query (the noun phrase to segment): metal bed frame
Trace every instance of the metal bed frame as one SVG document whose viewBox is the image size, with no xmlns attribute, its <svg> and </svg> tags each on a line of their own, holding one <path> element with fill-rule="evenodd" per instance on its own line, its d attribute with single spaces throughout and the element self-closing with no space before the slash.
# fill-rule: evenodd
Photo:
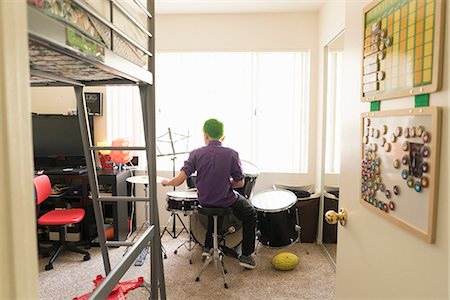
<svg viewBox="0 0 450 300">
<path fill-rule="evenodd" d="M 140 24 L 126 8 L 122 6 L 118 0 L 104 0 L 109 2 L 111 15 L 113 21 L 113 8 L 116 8 L 147 36 L 148 42 L 148 48 L 144 47 L 130 37 L 110 21 L 104 18 L 93 10 L 88 4 L 80 0 L 70 0 L 110 29 L 112 41 L 113 33 L 117 34 L 148 56 L 148 70 L 143 68 L 113 52 L 113 49 L 103 48 L 101 58 L 86 53 L 67 44 L 68 29 L 77 31 L 67 24 L 40 11 L 28 4 L 28 26 L 30 50 L 30 66 L 31 86 L 72 86 L 75 93 L 89 180 L 98 235 L 106 277 L 92 294 L 90 299 L 106 299 L 109 294 L 143 249 L 150 243 L 151 247 L 150 272 L 151 284 L 143 284 L 149 291 L 149 298 L 154 299 L 166 299 L 165 283 L 161 249 L 160 228 L 156 191 L 156 154 L 155 113 L 155 89 L 153 76 L 155 68 L 153 52 L 155 52 L 154 37 L 152 33 L 154 29 L 154 0 L 147 0 L 147 8 L 138 0 L 133 0 L 137 7 L 143 11 L 147 18 L 146 26 Z M 145 140 L 145 147 L 100 147 L 94 146 L 90 135 L 88 114 L 83 90 L 85 86 L 102 86 L 104 85 L 137 85 L 140 90 Z M 122 196 L 100 197 L 99 192 L 95 158 L 95 152 L 99 150 L 131 150 L 146 151 L 148 163 L 147 170 L 149 177 L 149 192 L 147 197 L 132 197 Z M 101 201 L 148 201 L 151 226 L 134 242 L 120 241 L 106 242 Z M 71 73 L 67 69 L 62 72 L 54 68 L 50 71 L 45 70 L 45 58 L 34 56 L 33 47 L 61 58 L 69 64 L 72 63 L 80 69 L 79 64 L 95 77 L 84 80 L 82 75 L 77 75 L 76 70 Z M 107 246 L 132 246 L 112 270 Z M 85 33 L 78 31 L 80 37 Z"/>
</svg>

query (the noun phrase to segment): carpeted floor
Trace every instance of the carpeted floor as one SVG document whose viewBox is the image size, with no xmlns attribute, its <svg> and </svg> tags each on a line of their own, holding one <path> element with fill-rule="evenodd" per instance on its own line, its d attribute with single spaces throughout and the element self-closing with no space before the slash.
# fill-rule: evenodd
<svg viewBox="0 0 450 300">
<path fill-rule="evenodd" d="M 192 264 L 189 264 L 189 251 L 183 247 L 174 255 L 174 250 L 187 238 L 187 234 L 181 234 L 177 239 L 173 239 L 168 235 L 163 236 L 162 243 L 167 250 L 168 258 L 164 260 L 164 265 L 167 299 L 314 299 L 326 300 L 335 298 L 335 273 L 333 269 L 319 246 L 315 244 L 305 244 L 301 246 L 297 243 L 280 249 L 270 249 L 262 246 L 258 247 L 256 256 L 257 268 L 253 270 L 247 270 L 239 266 L 238 261 L 229 257 L 225 257 L 225 265 L 228 270 L 227 277 L 229 288 L 224 289 L 221 273 L 211 264 L 202 275 L 199 282 L 195 282 L 195 278 L 202 265 L 201 256 L 201 246 L 196 246 L 193 251 Z M 40 272 L 39 276 L 40 294 L 40 299 L 70 299 L 91 292 L 93 288 L 92 280 L 99 274 L 104 274 L 101 253 L 99 248 L 90 248 L 91 260 L 84 262 L 81 255 L 73 253 L 65 253 L 54 264 L 54 269 L 49 271 L 43 271 L 48 258 L 39 259 Z M 301 261 L 293 271 L 276 271 L 270 263 L 272 256 L 283 251 L 288 251 L 297 255 Z M 149 265 L 148 258 L 142 267 L 132 266 L 121 281 L 130 280 L 142 275 L 149 282 Z M 148 299 L 148 291 L 144 288 L 138 288 L 127 295 L 127 299 Z M 116 248 L 109 251 L 112 265 L 116 263 L 124 253 L 124 248 Z M 310 253 L 307 255 L 305 249 Z"/>
</svg>

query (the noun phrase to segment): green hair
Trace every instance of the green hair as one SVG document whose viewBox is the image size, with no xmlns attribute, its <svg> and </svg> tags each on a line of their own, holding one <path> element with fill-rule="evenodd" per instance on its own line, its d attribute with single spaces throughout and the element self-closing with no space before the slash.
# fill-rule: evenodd
<svg viewBox="0 0 450 300">
<path fill-rule="evenodd" d="M 203 132 L 207 134 L 210 138 L 218 140 L 224 136 L 224 127 L 223 123 L 216 119 L 212 118 L 205 121 L 203 128 Z"/>
</svg>

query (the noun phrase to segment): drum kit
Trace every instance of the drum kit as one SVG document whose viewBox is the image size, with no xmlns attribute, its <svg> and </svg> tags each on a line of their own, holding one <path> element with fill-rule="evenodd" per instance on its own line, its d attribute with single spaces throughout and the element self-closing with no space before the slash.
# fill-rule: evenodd
<svg viewBox="0 0 450 300">
<path fill-rule="evenodd" d="M 281 189 L 266 190 L 253 195 L 253 188 L 260 173 L 258 168 L 250 162 L 242 160 L 242 165 L 245 178 L 243 187 L 235 190 L 251 202 L 257 213 L 257 239 L 262 245 L 272 248 L 284 247 L 300 241 L 300 229 L 296 205 L 297 197 L 293 192 Z M 192 251 L 196 244 L 204 246 L 208 223 L 208 218 L 197 212 L 198 203 L 195 185 L 196 175 L 191 175 L 187 181 L 188 190 L 182 191 L 171 191 L 166 193 L 166 209 L 172 213 L 161 235 L 168 231 L 167 226 L 173 218 L 178 217 L 183 227 L 181 231 L 171 236 L 176 239 L 184 229 L 189 234 L 189 238 L 176 248 L 173 254 L 177 254 L 179 249 L 184 246 L 190 253 L 189 261 L 192 265 Z M 233 215 L 228 215 L 223 218 L 221 229 L 219 231 L 222 238 L 219 242 L 226 255 L 237 257 L 236 251 L 232 250 L 242 243 L 242 222 Z M 138 178 L 144 176 L 135 176 L 130 182 L 144 184 L 144 192 L 148 184 L 148 178 Z M 179 215 L 181 214 L 188 217 L 188 226 L 186 227 Z M 148 213 L 146 207 L 146 223 Z"/>
</svg>

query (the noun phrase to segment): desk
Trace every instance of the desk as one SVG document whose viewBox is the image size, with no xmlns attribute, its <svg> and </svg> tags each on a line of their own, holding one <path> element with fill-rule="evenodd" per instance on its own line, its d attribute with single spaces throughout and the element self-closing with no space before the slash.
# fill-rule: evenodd
<svg viewBox="0 0 450 300">
<path fill-rule="evenodd" d="M 76 196 L 61 196 L 61 199 L 76 199 L 80 202 L 80 206 L 85 210 L 86 214 L 82 224 L 82 240 L 88 240 L 90 241 L 97 236 L 97 231 L 93 209 L 92 201 L 89 197 L 89 181 L 87 173 L 82 174 L 48 174 L 53 186 L 56 183 L 64 183 L 68 185 L 81 185 L 81 193 Z M 97 171 L 99 185 L 107 185 L 111 186 L 112 195 L 117 195 L 124 196 L 128 195 L 126 178 L 127 178 L 131 175 L 131 171 L 128 170 L 122 171 L 108 169 Z M 104 217 L 112 217 L 114 229 L 114 240 L 124 240 L 128 233 L 128 202 L 103 202 L 103 204 L 108 205 L 112 208 L 112 215 L 108 216 L 104 214 Z"/>
</svg>

